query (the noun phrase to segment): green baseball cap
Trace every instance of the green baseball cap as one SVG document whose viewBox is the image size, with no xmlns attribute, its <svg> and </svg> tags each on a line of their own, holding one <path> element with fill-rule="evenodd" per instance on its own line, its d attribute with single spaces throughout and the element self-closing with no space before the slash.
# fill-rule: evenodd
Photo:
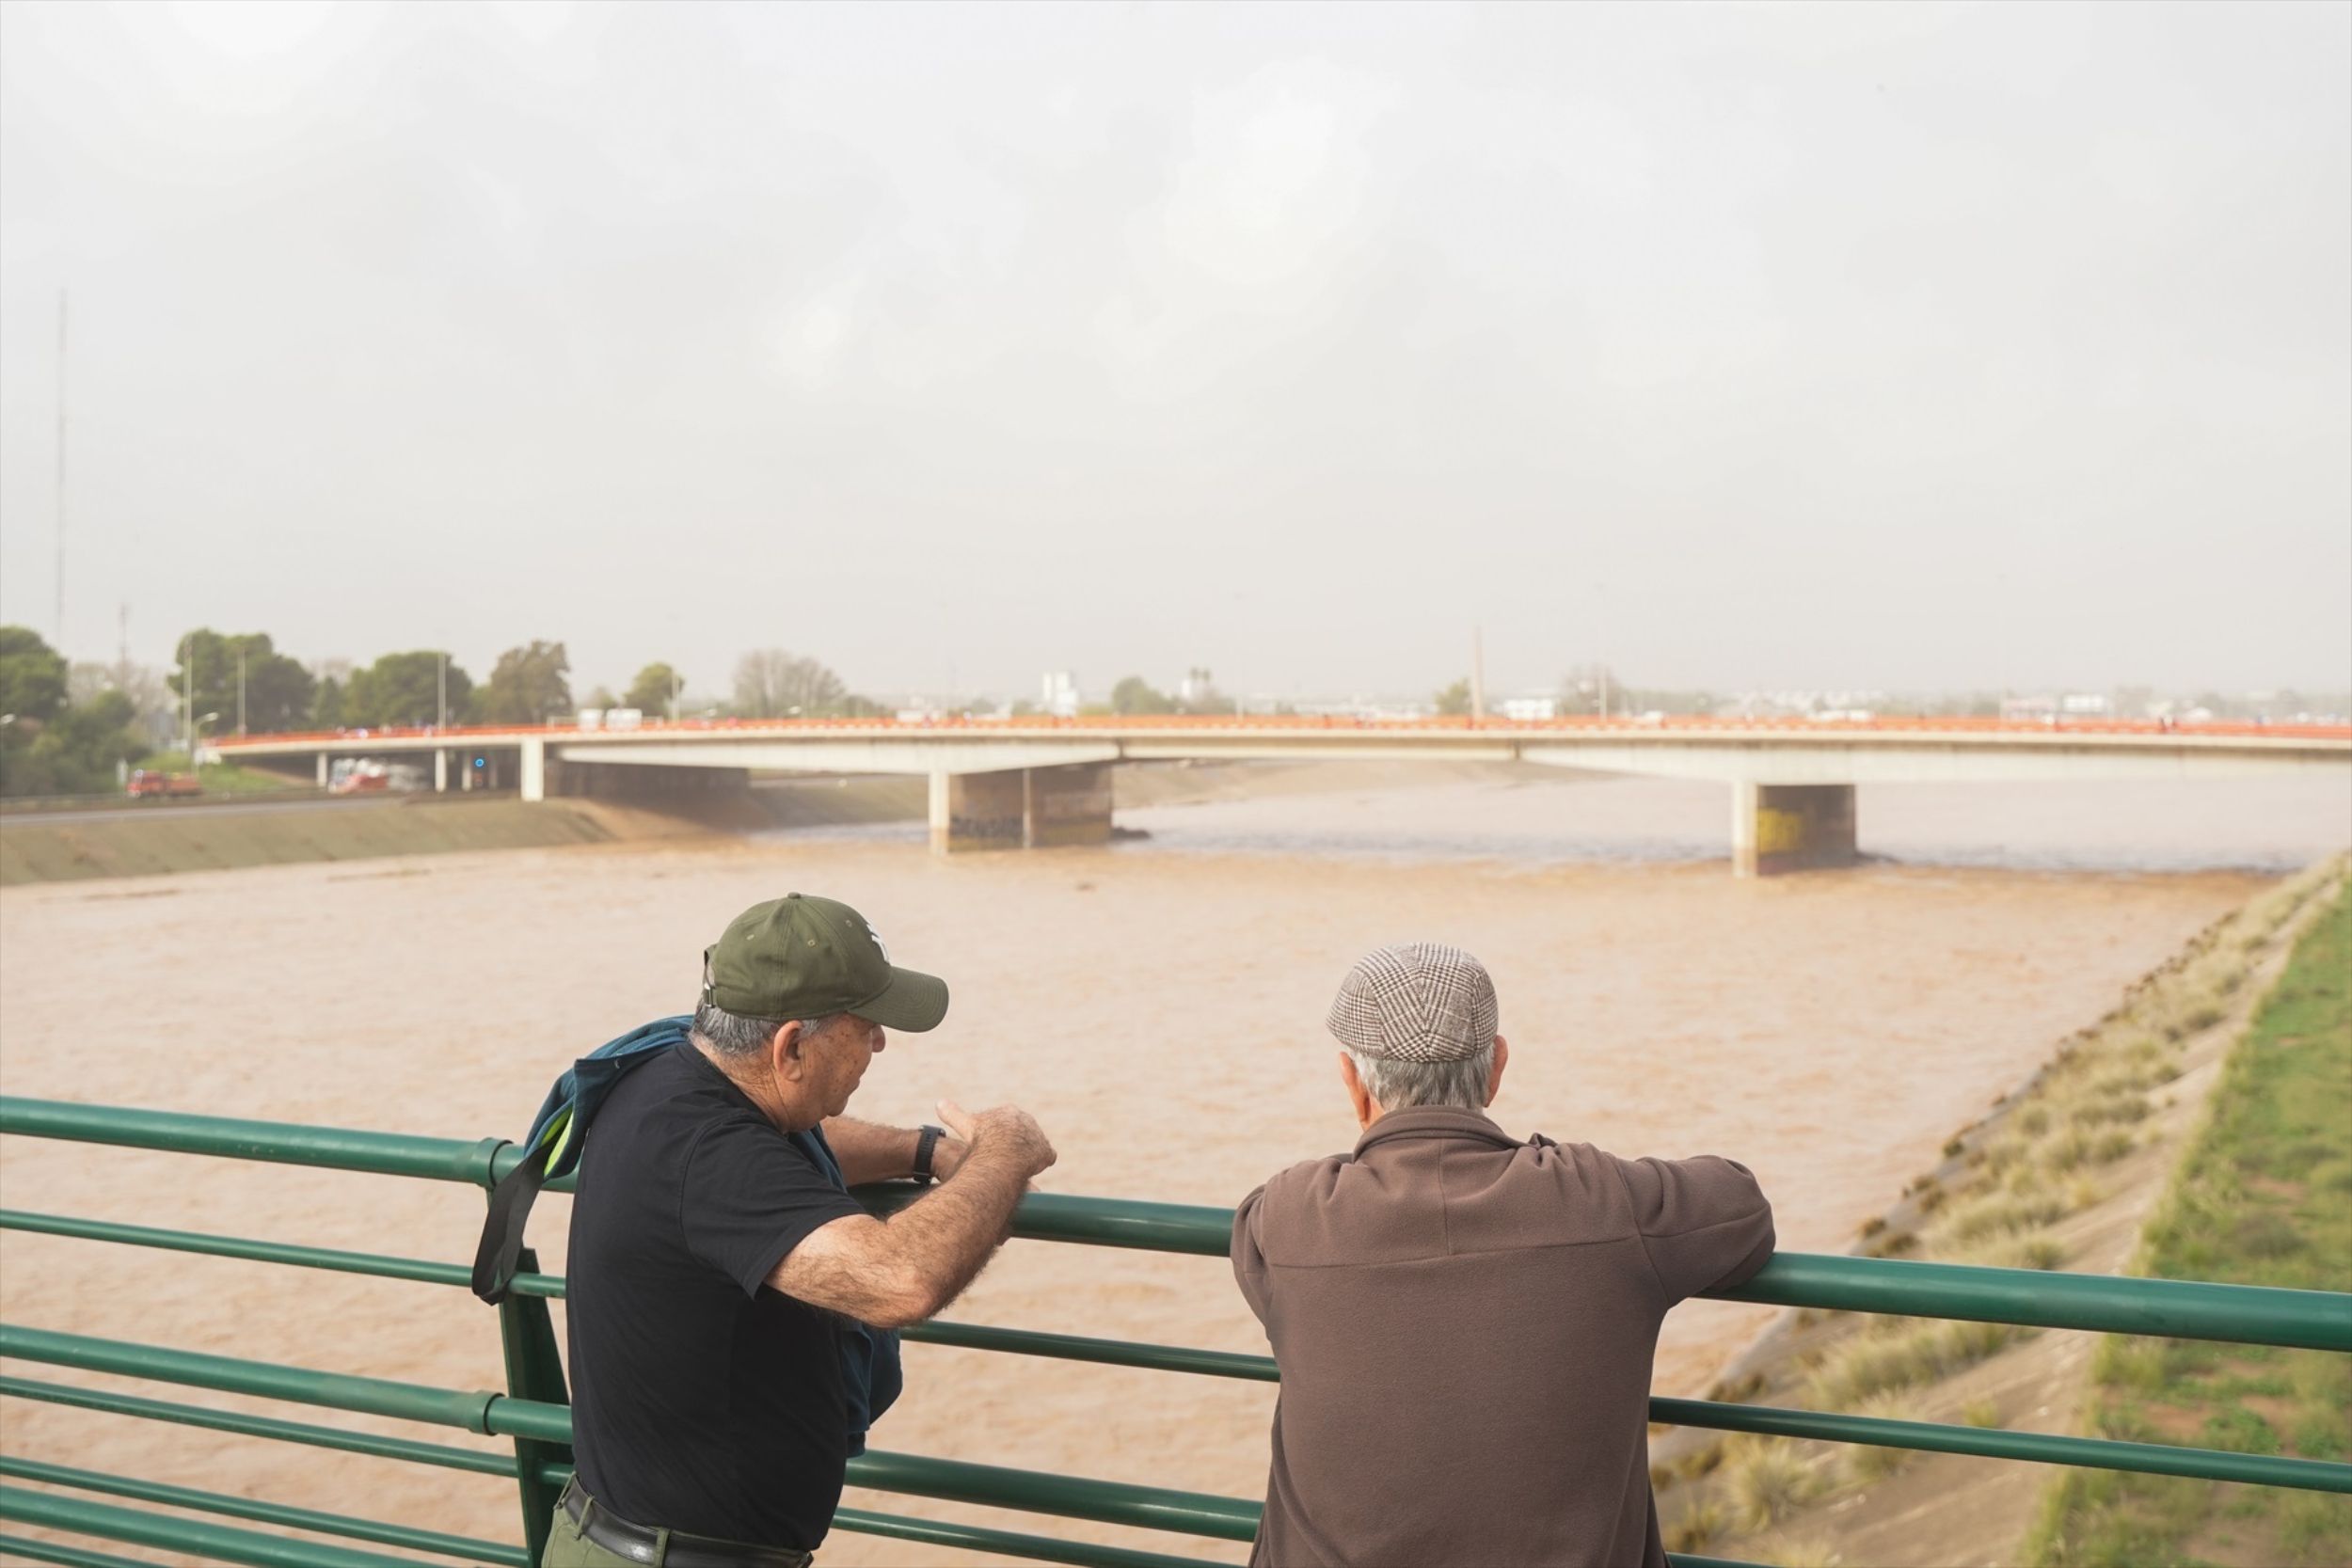
<svg viewBox="0 0 2352 1568">
<path fill-rule="evenodd" d="M 762 1019 L 805 1019 L 846 1011 L 892 1030 L 928 1031 L 941 1023 L 949 1003 L 946 982 L 935 976 L 893 965 L 879 936 L 864 917 L 849 906 L 828 898 L 796 893 L 755 906 L 739 914 L 705 956 L 704 1001 L 733 1014 Z"/>
</svg>

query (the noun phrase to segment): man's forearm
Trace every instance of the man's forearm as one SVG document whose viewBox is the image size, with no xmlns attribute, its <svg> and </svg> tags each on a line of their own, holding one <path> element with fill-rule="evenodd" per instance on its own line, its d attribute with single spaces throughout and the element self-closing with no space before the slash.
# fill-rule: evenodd
<svg viewBox="0 0 2352 1568">
<path fill-rule="evenodd" d="M 1013 1212 L 1027 1186 L 1027 1169 L 1014 1152 L 983 1142 L 976 1142 L 956 1174 L 887 1220 L 888 1232 L 925 1280 L 929 1315 L 944 1308 L 974 1279 L 1008 1234 Z"/>
<path fill-rule="evenodd" d="M 885 1127 L 845 1116 L 827 1118 L 822 1124 L 821 1132 L 842 1168 L 845 1180 L 851 1186 L 914 1176 L 914 1161 L 920 1130 Z"/>
</svg>

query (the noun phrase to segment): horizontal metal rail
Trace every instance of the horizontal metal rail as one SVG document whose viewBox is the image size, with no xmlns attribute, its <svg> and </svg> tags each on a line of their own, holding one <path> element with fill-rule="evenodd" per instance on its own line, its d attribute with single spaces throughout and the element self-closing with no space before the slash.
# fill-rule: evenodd
<svg viewBox="0 0 2352 1568">
<path fill-rule="evenodd" d="M 103 1390 L 13 1377 L 0 1377 L 0 1395 L 413 1463 L 420 1463 L 504 1478 L 514 1477 L 516 1465 L 510 1455 L 245 1414 Z M 840 1529 L 1093 1568 L 1216 1568 L 1200 1560 L 846 1508 L 836 1511 L 834 1526 Z M 549 1465 L 542 1477 L 559 1488 L 570 1474 L 568 1467 Z M 48 1560 L 80 1562 L 83 1558 L 62 1557 Z"/>
<path fill-rule="evenodd" d="M 1661 1398 L 1651 1402 L 1650 1418 L 1662 1423 L 1829 1441 L 2255 1483 L 2342 1494 L 2352 1493 L 2352 1465 L 2222 1451 Z M 872 1488 L 1240 1540 L 1253 1533 L 1259 1505 L 1237 1499 L 878 1451 L 850 1462 L 850 1481 Z M 0 1354 L 105 1371 L 123 1371 L 242 1392 L 268 1392 L 286 1386 L 283 1367 L 0 1325 Z M 482 1418 L 489 1432 L 560 1443 L 570 1441 L 570 1412 L 564 1406 L 497 1397 Z M 370 1385 L 371 1411 L 457 1425 L 448 1391 L 401 1385 L 407 1395 L 389 1409 L 380 1380 L 350 1380 Z M 292 1396 L 340 1407 L 335 1374 L 303 1373 Z M 0 1391 L 45 1397 L 46 1385 L 22 1390 L 0 1385 Z M 97 1403 L 84 1393 L 72 1402 Z"/>
<path fill-rule="evenodd" d="M 1652 1398 L 1649 1415 L 1654 1423 L 1796 1438 L 2237 1482 L 2352 1495 L 2352 1464 L 2259 1455 L 2211 1449 L 1933 1423 L 1714 1402 Z"/>
<path fill-rule="evenodd" d="M 900 1330 L 903 1338 L 912 1341 L 1154 1370 L 1166 1370 L 1270 1383 L 1279 1381 L 1276 1362 L 1268 1356 L 957 1323 L 931 1321 Z"/>
<path fill-rule="evenodd" d="M 308 1370 L 273 1364 L 0 1323 L 0 1356 L 403 1418 L 500 1435 L 566 1444 L 571 1436 L 571 1411 L 565 1406 L 494 1394 L 468 1394 L 426 1386 Z M 1254 1534 L 1260 1504 L 1211 1495 L 871 1450 L 849 1463 L 849 1483 L 882 1490 L 1243 1541 Z"/>
<path fill-rule="evenodd" d="M 225 1236 L 12 1210 L 0 1210 L 0 1228 L 40 1234 L 431 1284 L 470 1288 L 470 1269 L 461 1264 Z M 510 1286 L 515 1294 L 561 1299 L 564 1285 L 561 1278 L 532 1272 L 515 1275 Z"/>
<path fill-rule="evenodd" d="M 2352 1294 L 1782 1252 L 1751 1280 L 1720 1299 L 1770 1305 L 2005 1323 L 2023 1325 L 2352 1352 Z M 0 1132 L 485 1184 L 512 1168 L 521 1155 L 502 1140 L 453 1140 L 0 1097 Z M 1219 1208 L 1037 1194 L 1022 1202 L 1013 1234 L 1029 1239 L 1222 1257 L 1230 1245 L 1231 1212 Z M 917 1199 L 919 1189 L 864 1189 L 859 1196 L 880 1213 Z"/>
<path fill-rule="evenodd" d="M 1260 1502 L 1175 1489 L 1101 1481 L 957 1461 L 871 1450 L 849 1462 L 848 1483 L 889 1492 L 1244 1542 L 1253 1540 L 1262 1510 Z"/>
<path fill-rule="evenodd" d="M 318 1371 L 284 1365 L 0 1323 L 0 1356 L 401 1419 L 489 1434 L 488 1409 L 509 1397 L 493 1391 L 464 1392 L 380 1378 Z"/>
<path fill-rule="evenodd" d="M 520 1547 L 424 1528 L 373 1520 L 0 1454 L 0 1476 L 127 1498 L 135 1501 L 217 1514 L 313 1533 L 326 1534 L 510 1568 L 532 1568 L 526 1554 Z"/>
<path fill-rule="evenodd" d="M 957 1523 L 875 1513 L 855 1508 L 838 1508 L 834 1516 L 834 1528 L 931 1544 L 1041 1560 L 1075 1564 L 1082 1568 L 1223 1568 L 1208 1560 L 1181 1557 L 1120 1546 L 1096 1544 Z"/>
<path fill-rule="evenodd" d="M 163 1549 L 258 1568 L 427 1568 L 421 1560 L 396 1557 L 231 1527 L 178 1515 L 167 1515 L 17 1486 L 0 1485 L 0 1519 Z"/>
<path fill-rule="evenodd" d="M 1728 1298 L 1763 1304 L 2352 1351 L 2352 1295 L 1784 1253 Z M 488 1185 L 520 1158 L 511 1145 L 0 1098 L 0 1132 Z M 570 1441 L 570 1410 L 558 1404 L 0 1325 L 0 1354 L 553 1443 Z M 1653 1399 L 1650 1418 L 1666 1424 L 2352 1494 L 2352 1465 L 1687 1400 Z M 1253 1537 L 1261 1505 L 1242 1499 L 895 1453 L 869 1452 L 850 1464 L 850 1485 L 1237 1541 Z M 528 1565 L 519 1547 L 15 1458 L 0 1458 L 0 1474 L 486 1562 Z M 3 1210 L 0 1228 L 447 1286 L 468 1284 L 469 1271 L 453 1263 Z M 3 1376 L 2 1394 L 490 1474 L 515 1474 L 506 1456 Z M 1013 1234 L 1029 1239 L 1219 1257 L 1227 1252 L 1232 1213 L 1219 1208 L 1039 1195 L 1023 1202 Z M 120 1540 L 197 1549 L 191 1531 L 204 1532 L 224 1561 L 362 1565 L 396 1560 L 0 1486 L 0 1516 Z M 979 1325 L 932 1323 L 908 1331 L 911 1340 L 1263 1382 L 1278 1378 L 1271 1357 Z M 1100 1568 L 1204 1568 L 1189 1559 L 846 1509 L 835 1519 L 840 1528 Z M 884 1214 L 920 1197 L 919 1189 L 876 1188 L 858 1195 Z M 48 1547 L 39 1560 L 110 1565 L 124 1560 L 78 1547 Z M 561 1277 L 531 1273 L 516 1282 L 521 1295 L 561 1297 Z M 1676 1568 L 1718 1568 L 1717 1560 L 1677 1556 Z"/>
<path fill-rule="evenodd" d="M 67 1568 L 155 1568 L 151 1561 L 124 1558 L 89 1548 L 25 1538 L 0 1532 L 0 1560 L 18 1558 L 34 1562 L 63 1565 Z"/>
<path fill-rule="evenodd" d="M 461 1140 L 0 1096 L 0 1132 L 87 1143 L 484 1185 L 489 1179 L 491 1156 L 506 1144 L 502 1139 Z"/>
<path fill-rule="evenodd" d="M 516 1472 L 512 1455 L 234 1412 L 101 1389 L 0 1375 L 0 1396 L 54 1404 L 393 1460 L 509 1478 Z"/>
<path fill-rule="evenodd" d="M 1974 1428 L 1660 1397 L 1651 1401 L 1649 1419 L 1663 1424 L 2264 1484 L 2352 1494 L 2352 1465 L 2189 1448 Z M 1263 1382 L 1279 1381 L 1273 1357 L 965 1323 L 932 1322 L 904 1331 L 911 1341 L 1157 1370 L 1169 1370 Z M 454 1265 L 0 1211 L 0 1227 L 334 1269 L 453 1286 L 468 1284 L 468 1271 Z M 565 1291 L 562 1276 L 536 1274 L 518 1276 L 532 1284 L 528 1293 L 560 1298 Z"/>
</svg>

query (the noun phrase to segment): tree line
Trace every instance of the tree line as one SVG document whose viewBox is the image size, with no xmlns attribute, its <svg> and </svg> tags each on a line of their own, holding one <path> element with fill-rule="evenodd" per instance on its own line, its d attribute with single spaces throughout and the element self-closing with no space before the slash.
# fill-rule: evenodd
<svg viewBox="0 0 2352 1568">
<path fill-rule="evenodd" d="M 81 794 L 112 790 L 119 766 L 139 761 L 193 721 L 199 736 L 483 724 L 526 724 L 560 721 L 576 711 L 566 644 L 537 639 L 501 652 L 480 682 L 447 650 L 418 649 L 384 654 L 363 667 L 338 660 L 310 665 L 278 649 L 270 634 L 193 629 L 175 643 L 175 664 L 166 675 L 134 665 L 73 665 L 29 627 L 0 625 L 0 795 Z M 745 653 L 735 667 L 729 698 L 683 710 L 686 677 L 667 661 L 648 662 L 618 695 L 597 687 L 585 706 L 636 708 L 651 719 L 712 714 L 750 718 L 870 716 L 883 711 L 818 660 L 775 648 Z"/>
</svg>

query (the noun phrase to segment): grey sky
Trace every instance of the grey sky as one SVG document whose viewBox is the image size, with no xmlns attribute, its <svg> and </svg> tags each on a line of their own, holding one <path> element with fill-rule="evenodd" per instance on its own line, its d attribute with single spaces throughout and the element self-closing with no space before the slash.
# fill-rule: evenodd
<svg viewBox="0 0 2352 1568">
<path fill-rule="evenodd" d="M 1540 688 L 1593 657 L 1647 684 L 1928 686 L 2344 683 L 2352 667 L 2352 7 L 2313 5 L 1368 8 L 79 5 L 0 8 L 0 617 L 51 631 L 56 291 L 72 288 L 68 651 L 111 657 L 119 601 L 131 602 L 134 656 L 161 662 L 185 626 L 266 630 L 305 658 L 449 644 L 481 674 L 499 648 L 535 636 L 566 640 L 580 689 L 666 657 L 711 690 L 746 646 L 817 653 L 859 689 L 1031 688 L 1044 668 L 1171 681 L 1195 663 L 1241 690 L 1424 689 L 1460 673 L 1483 622 L 1491 686 Z"/>
</svg>

